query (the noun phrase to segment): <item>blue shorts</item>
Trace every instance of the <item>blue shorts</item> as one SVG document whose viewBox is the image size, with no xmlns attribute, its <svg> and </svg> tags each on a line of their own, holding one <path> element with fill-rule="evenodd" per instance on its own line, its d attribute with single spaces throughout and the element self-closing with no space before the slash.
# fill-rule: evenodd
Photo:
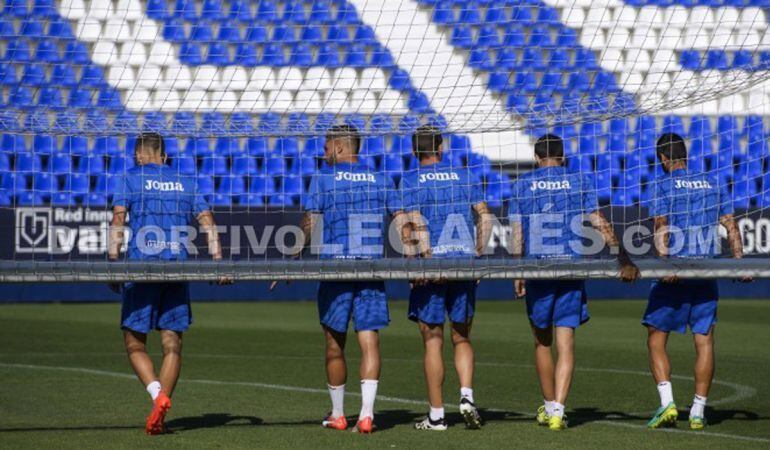
<svg viewBox="0 0 770 450">
<path fill-rule="evenodd" d="M 122 288 L 121 328 L 145 334 L 153 329 L 182 332 L 186 331 L 192 322 L 192 317 L 188 283 L 125 283 Z"/>
<path fill-rule="evenodd" d="M 318 307 L 320 322 L 324 326 L 341 333 L 347 332 L 349 322 L 352 315 L 355 331 L 372 331 L 381 329 L 387 326 L 390 320 L 384 285 L 384 282 L 320 282 L 318 293 Z"/>
<path fill-rule="evenodd" d="M 584 281 L 578 280 L 533 280 L 526 282 L 526 300 L 528 316 L 532 325 L 537 328 L 544 329 L 552 326 L 576 328 L 590 319 L 588 312 Z"/>
<path fill-rule="evenodd" d="M 431 283 L 427 285 L 414 287 L 410 292 L 409 311 L 408 316 L 410 320 L 433 325 L 444 324 L 447 313 L 452 323 L 468 324 L 474 315 L 476 287 L 476 281 L 454 281 L 442 283 Z"/>
<path fill-rule="evenodd" d="M 652 283 L 647 307 L 642 324 L 666 332 L 675 331 L 681 333 L 686 333 L 688 325 L 694 334 L 708 334 L 712 327 L 717 321 L 718 285 L 716 280 L 681 280 L 677 283 L 664 283 L 657 281 Z"/>
</svg>

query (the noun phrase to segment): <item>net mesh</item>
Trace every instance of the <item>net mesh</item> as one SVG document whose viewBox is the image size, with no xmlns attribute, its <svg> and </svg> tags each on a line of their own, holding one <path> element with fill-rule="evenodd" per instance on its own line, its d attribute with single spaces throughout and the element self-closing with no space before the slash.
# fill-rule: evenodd
<svg viewBox="0 0 770 450">
<path fill-rule="evenodd" d="M 470 276 L 467 267 L 495 269 L 500 277 L 513 265 L 549 277 L 558 261 L 509 260 L 509 208 L 518 201 L 513 183 L 534 167 L 533 143 L 547 132 L 563 137 L 568 171 L 587 176 L 603 212 L 627 246 L 638 248 L 637 259 L 652 258 L 650 208 L 661 169 L 654 147 L 659 135 L 671 131 L 686 137 L 689 170 L 713 177 L 726 189 L 749 255 L 762 256 L 770 252 L 770 223 L 764 210 L 770 203 L 770 179 L 767 175 L 768 66 L 770 62 L 769 1 L 521 0 L 4 0 L 0 16 L 0 227 L 8 237 L 0 247 L 0 261 L 10 264 L 4 273 L 62 274 L 124 274 L 126 278 L 143 279 L 139 272 L 125 265 L 89 265 L 106 261 L 113 200 L 133 166 L 136 135 L 154 131 L 164 136 L 168 170 L 190 183 L 212 208 L 221 233 L 224 261 L 235 267 L 267 261 L 294 264 L 305 278 L 347 277 L 359 267 L 356 261 L 323 262 L 330 270 L 314 265 L 321 256 L 307 253 L 293 260 L 297 232 L 314 177 L 327 166 L 323 158 L 326 135 L 333 125 L 350 124 L 361 134 L 360 160 L 387 182 L 383 190 L 397 194 L 403 178 L 420 165 L 412 153 L 411 136 L 419 125 L 432 124 L 444 134 L 443 160 L 463 176 L 465 187 L 479 190 L 496 218 L 483 260 L 451 259 L 454 269 L 441 273 L 453 278 Z M 189 264 L 155 264 L 151 272 L 194 279 L 208 272 L 205 236 L 200 231 Z M 386 241 L 378 276 L 418 269 Z M 573 261 L 573 276 L 614 276 L 610 272 L 583 270 Z M 722 273 L 703 261 L 694 276 Z M 179 204 L 168 215 L 183 214 Z M 606 249 L 593 257 L 610 257 Z"/>
</svg>

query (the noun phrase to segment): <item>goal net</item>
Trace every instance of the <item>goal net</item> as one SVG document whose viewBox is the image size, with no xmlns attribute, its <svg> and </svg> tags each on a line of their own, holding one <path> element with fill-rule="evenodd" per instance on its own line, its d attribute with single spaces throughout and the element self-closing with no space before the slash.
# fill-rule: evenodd
<svg viewBox="0 0 770 450">
<path fill-rule="evenodd" d="M 68 0 L 5 0 L 0 13 L 0 228 L 6 237 L 0 245 L 0 281 L 207 280 L 228 273 L 239 279 L 402 279 L 426 276 L 454 279 L 493 278 L 615 277 L 618 270 L 607 247 L 573 260 L 521 258 L 511 255 L 509 212 L 518 201 L 515 181 L 535 167 L 533 143 L 548 132 L 563 138 L 567 171 L 587 175 L 600 208 L 647 278 L 675 272 L 692 277 L 765 276 L 770 248 L 770 177 L 768 171 L 770 37 L 767 0 Z M 334 125 L 353 126 L 361 136 L 359 161 L 382 180 L 387 195 L 400 195 L 403 178 L 420 165 L 412 150 L 412 133 L 427 123 L 443 133 L 443 161 L 486 201 L 495 220 L 481 257 L 409 258 L 400 252 L 384 207 L 382 259 L 325 258 L 320 252 L 307 251 L 297 258 L 301 219 L 316 176 L 329 168 L 323 154 L 327 134 Z M 164 136 L 167 171 L 191 182 L 215 214 L 224 260 L 213 264 L 200 229 L 186 261 L 135 260 L 122 252 L 118 262 L 107 261 L 113 203 L 135 163 L 135 137 L 150 131 Z M 687 140 L 689 172 L 703 172 L 723 186 L 742 235 L 747 260 L 660 260 L 655 257 L 650 207 L 662 169 L 654 149 L 662 133 L 677 133 Z M 152 235 L 155 247 L 174 242 Z M 722 227 L 714 239 L 718 247 L 726 237 Z"/>
</svg>

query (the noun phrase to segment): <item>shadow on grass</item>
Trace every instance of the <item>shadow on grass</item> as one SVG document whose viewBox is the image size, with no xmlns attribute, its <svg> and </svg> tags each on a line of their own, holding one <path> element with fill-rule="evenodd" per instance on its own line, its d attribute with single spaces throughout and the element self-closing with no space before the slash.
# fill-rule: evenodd
<svg viewBox="0 0 770 450">
<path fill-rule="evenodd" d="M 252 416 L 232 415 L 228 413 L 207 413 L 200 416 L 195 416 L 176 418 L 165 423 L 168 428 L 172 432 L 193 430 L 197 429 L 214 428 L 229 426 L 255 426 L 264 424 L 261 418 Z"/>
<path fill-rule="evenodd" d="M 571 428 L 598 421 L 641 421 L 645 423 L 653 416 L 628 414 L 623 412 L 613 411 L 602 411 L 595 408 L 575 408 L 569 416 L 569 425 Z M 751 421 L 768 420 L 769 418 L 760 416 L 754 412 L 743 410 L 717 409 L 707 408 L 706 413 L 706 417 L 709 425 L 716 425 L 726 421 Z M 685 409 L 679 408 L 679 416 L 677 422 L 687 424 L 688 420 L 689 409 Z"/>
</svg>

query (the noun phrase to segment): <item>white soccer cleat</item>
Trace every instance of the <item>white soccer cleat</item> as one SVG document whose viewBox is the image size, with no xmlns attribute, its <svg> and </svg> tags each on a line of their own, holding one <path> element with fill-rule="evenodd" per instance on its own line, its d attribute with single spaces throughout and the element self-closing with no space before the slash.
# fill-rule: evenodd
<svg viewBox="0 0 770 450">
<path fill-rule="evenodd" d="M 463 418 L 468 429 L 480 429 L 483 424 L 482 420 L 474 403 L 466 398 L 462 398 L 460 402 L 460 412 Z"/>
<path fill-rule="evenodd" d="M 436 421 L 431 420 L 429 416 L 422 421 L 415 424 L 415 429 L 418 430 L 441 431 L 446 431 L 448 427 L 444 417 Z"/>
</svg>

